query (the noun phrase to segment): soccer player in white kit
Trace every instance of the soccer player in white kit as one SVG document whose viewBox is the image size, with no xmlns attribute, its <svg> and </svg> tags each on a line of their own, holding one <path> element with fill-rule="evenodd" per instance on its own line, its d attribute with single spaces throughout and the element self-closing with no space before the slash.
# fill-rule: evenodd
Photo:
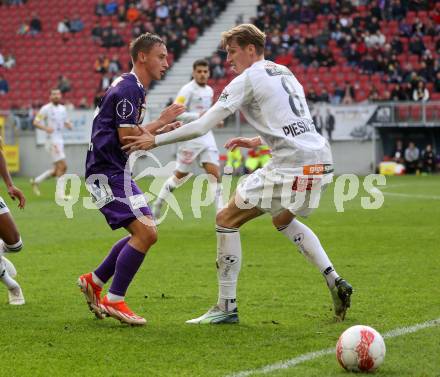
<svg viewBox="0 0 440 377">
<path fill-rule="evenodd" d="M 178 149 L 176 169 L 173 176 L 169 177 L 162 187 L 152 208 L 154 216 L 157 220 L 160 216 L 160 213 L 163 203 L 172 191 L 186 180 L 184 178 L 192 171 L 192 164 L 196 161 L 202 166 L 206 173 L 215 177 L 217 185 L 210 185 L 212 195 L 214 195 L 217 211 L 223 207 L 222 198 L 221 179 L 219 169 L 219 152 L 212 131 L 208 131 L 206 134 L 180 144 Z M 187 123 L 197 119 L 212 106 L 214 91 L 207 83 L 209 78 L 209 62 L 203 59 L 194 61 L 193 65 L 192 80 L 181 88 L 177 95 L 175 102 L 186 106 L 187 111 L 179 116 L 177 120 Z"/>
<path fill-rule="evenodd" d="M 46 132 L 47 136 L 46 144 L 46 148 L 50 154 L 54 165 L 52 168 L 45 171 L 35 178 L 30 179 L 35 194 L 39 196 L 40 194 L 39 184 L 46 179 L 52 177 L 60 177 L 67 171 L 67 165 L 65 159 L 66 157 L 64 151 L 64 142 L 62 132 L 63 128 L 72 129 L 72 125 L 68 120 L 65 106 L 61 102 L 61 93 L 59 89 L 52 89 L 50 93 L 50 102 L 42 107 L 37 114 L 33 123 L 35 127 Z"/>
<path fill-rule="evenodd" d="M 23 305 L 25 301 L 21 288 L 17 281 L 14 279 L 17 274 L 15 267 L 7 258 L 2 255 L 6 252 L 9 253 L 19 252 L 22 248 L 23 244 L 16 225 L 4 200 L 0 196 L 0 281 L 5 285 L 8 290 L 9 304 L 14 305 Z M 9 173 L 2 149 L 2 141 L 0 137 L 0 175 L 6 185 L 9 196 L 14 200 L 18 199 L 18 206 L 22 209 L 25 205 L 25 198 L 21 190 L 14 186 L 12 179 Z"/>
<path fill-rule="evenodd" d="M 324 276 L 332 297 L 336 320 L 343 320 L 351 302 L 352 286 L 338 275 L 314 232 L 304 224 L 297 220 L 297 216 L 306 217 L 318 206 L 321 193 L 332 179 L 332 156 L 329 144 L 316 130 L 307 105 L 303 88 L 288 68 L 264 59 L 265 34 L 252 24 L 241 24 L 222 34 L 222 44 L 226 48 L 228 61 L 239 75 L 225 88 L 216 104 L 199 119 L 171 132 L 155 136 L 148 134 L 127 138 L 132 141 L 123 148 L 132 151 L 151 148 L 200 136 L 229 115 L 240 109 L 251 126 L 260 134 L 254 138 L 235 138 L 226 143 L 227 148 L 241 147 L 250 148 L 263 143 L 270 146 L 273 158 L 265 167 L 249 175 L 238 187 L 234 197 L 216 216 L 217 244 L 217 272 L 219 288 L 218 303 L 205 314 L 186 322 L 191 324 L 234 323 L 239 322 L 236 298 L 236 287 L 242 261 L 242 256 L 239 229 L 244 223 L 268 212 L 276 229 L 286 236 L 298 249 Z"/>
</svg>

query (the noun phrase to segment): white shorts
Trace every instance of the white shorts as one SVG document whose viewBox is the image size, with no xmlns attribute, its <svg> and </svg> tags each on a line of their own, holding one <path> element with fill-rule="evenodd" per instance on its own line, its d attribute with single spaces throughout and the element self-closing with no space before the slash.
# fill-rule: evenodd
<svg viewBox="0 0 440 377">
<path fill-rule="evenodd" d="M 52 160 L 54 163 L 65 159 L 66 157 L 64 151 L 64 145 L 62 142 L 58 142 L 48 141 L 46 144 L 46 149 L 51 155 Z"/>
<path fill-rule="evenodd" d="M 178 149 L 177 155 L 177 159 L 176 170 L 183 173 L 187 173 L 191 172 L 191 166 L 196 159 L 200 167 L 204 163 L 210 163 L 219 166 L 219 153 L 218 149 L 213 147 L 199 148 L 189 148 L 182 146 Z"/>
<path fill-rule="evenodd" d="M 1 196 L 0 198 L 0 215 L 7 213 L 11 212 L 9 210 L 9 209 L 4 200 Z"/>
<path fill-rule="evenodd" d="M 295 215 L 303 217 L 308 217 L 319 204 L 321 196 L 333 179 L 332 169 L 331 165 L 313 165 L 312 169 L 308 166 L 293 169 L 281 168 L 274 168 L 270 162 L 269 164 L 246 177 L 239 184 L 237 188 L 237 192 L 244 202 L 236 204 L 240 207 L 247 208 L 256 207 L 266 213 L 276 216 L 287 209 Z M 318 168 L 313 175 L 309 173 L 314 169 Z M 321 172 L 316 175 L 316 171 Z"/>
</svg>

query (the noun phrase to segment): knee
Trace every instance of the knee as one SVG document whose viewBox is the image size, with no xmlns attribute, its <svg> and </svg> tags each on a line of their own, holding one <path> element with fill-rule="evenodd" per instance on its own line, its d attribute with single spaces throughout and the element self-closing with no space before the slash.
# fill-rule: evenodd
<svg viewBox="0 0 440 377">
<path fill-rule="evenodd" d="M 287 210 L 276 216 L 272 217 L 272 222 L 274 226 L 277 230 L 279 230 L 286 227 L 295 219 L 295 215 L 293 215 L 289 210 L 288 212 Z"/>
<path fill-rule="evenodd" d="M 225 226 L 227 218 L 227 217 L 225 209 L 223 209 L 217 213 L 216 218 L 216 225 L 222 226 L 225 227 L 226 225 Z"/>
<path fill-rule="evenodd" d="M 151 227 L 147 227 L 141 234 L 137 235 L 137 237 L 140 241 L 146 250 L 147 249 L 149 248 L 157 242 L 158 238 L 156 228 Z"/>
<path fill-rule="evenodd" d="M 221 211 L 217 213 L 216 218 L 216 225 L 227 228 L 238 228 L 240 224 L 236 223 L 230 215 L 227 207 L 221 210 Z"/>
<path fill-rule="evenodd" d="M 155 244 L 158 240 L 158 236 L 156 228 L 152 229 L 149 232 L 148 238 L 150 246 Z"/>
</svg>

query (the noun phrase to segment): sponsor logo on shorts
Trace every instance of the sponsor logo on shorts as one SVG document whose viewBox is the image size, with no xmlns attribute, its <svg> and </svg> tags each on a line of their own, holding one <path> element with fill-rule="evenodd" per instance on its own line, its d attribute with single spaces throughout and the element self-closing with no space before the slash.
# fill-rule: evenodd
<svg viewBox="0 0 440 377">
<path fill-rule="evenodd" d="M 327 174 L 333 172 L 333 166 L 330 164 L 317 164 L 313 165 L 309 165 L 303 166 L 303 174 L 306 175 L 318 175 Z"/>
</svg>

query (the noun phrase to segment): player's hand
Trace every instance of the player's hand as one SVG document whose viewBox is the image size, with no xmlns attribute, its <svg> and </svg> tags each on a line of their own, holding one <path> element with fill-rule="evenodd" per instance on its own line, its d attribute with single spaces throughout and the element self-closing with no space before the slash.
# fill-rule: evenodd
<svg viewBox="0 0 440 377">
<path fill-rule="evenodd" d="M 175 122 L 167 124 L 161 128 L 157 130 L 156 129 L 156 134 L 160 134 L 169 132 L 178 128 L 182 126 L 182 122 L 178 121 Z"/>
<path fill-rule="evenodd" d="M 11 198 L 11 199 L 15 200 L 17 198 L 19 202 L 18 205 L 19 208 L 22 209 L 24 208 L 26 201 L 24 194 L 22 193 L 20 189 L 19 189 L 13 185 L 9 186 L 8 187 L 8 193 Z"/>
<path fill-rule="evenodd" d="M 74 129 L 73 128 L 73 126 L 71 122 L 66 122 L 65 124 L 65 128 L 69 129 L 70 130 Z"/>
<path fill-rule="evenodd" d="M 159 121 L 163 123 L 165 125 L 169 124 L 175 120 L 177 116 L 181 115 L 185 110 L 185 106 L 181 104 L 174 103 L 166 108 L 162 111 L 159 117 Z"/>
<path fill-rule="evenodd" d="M 238 147 L 249 148 L 253 148 L 260 145 L 261 141 L 259 137 L 252 138 L 238 137 L 236 138 L 232 138 L 223 146 L 227 149 L 233 150 Z"/>
<path fill-rule="evenodd" d="M 54 131 L 54 129 L 50 127 L 46 127 L 46 131 L 48 134 L 52 134 Z"/>
<path fill-rule="evenodd" d="M 122 148 L 125 152 L 131 153 L 138 150 L 149 150 L 155 147 L 155 137 L 150 132 L 146 131 L 141 135 L 137 136 L 126 136 L 122 138 L 127 142 Z"/>
</svg>

